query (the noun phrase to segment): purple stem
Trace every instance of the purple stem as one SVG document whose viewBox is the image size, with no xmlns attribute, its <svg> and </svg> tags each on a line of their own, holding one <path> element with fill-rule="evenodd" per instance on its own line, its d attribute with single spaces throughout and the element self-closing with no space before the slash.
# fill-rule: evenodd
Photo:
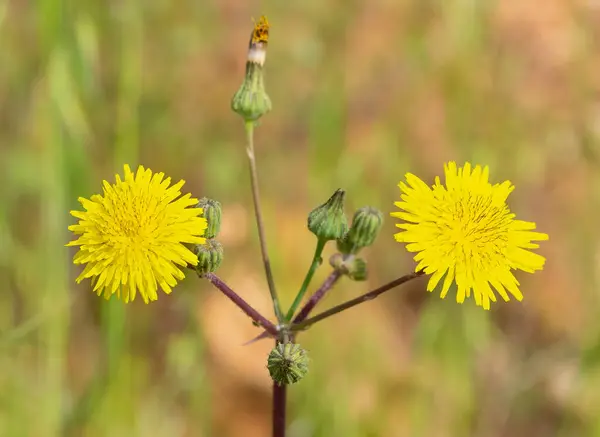
<svg viewBox="0 0 600 437">
<path fill-rule="evenodd" d="M 309 314 L 330 289 L 332 288 L 341 276 L 341 273 L 336 270 L 334 270 L 326 279 L 321 286 L 310 298 L 294 319 L 292 323 L 299 323 L 305 320 Z"/>
<path fill-rule="evenodd" d="M 212 273 L 208 273 L 203 276 L 207 279 L 255 322 L 261 326 L 272 335 L 277 336 L 279 332 L 277 326 L 267 319 L 249 304 L 218 277 Z"/>
<path fill-rule="evenodd" d="M 333 271 L 326 279 L 319 289 L 314 293 L 291 323 L 296 324 L 306 319 L 309 314 L 324 296 L 328 290 L 332 288 L 333 286 L 342 275 L 336 271 Z M 252 343 L 265 338 L 269 337 L 269 333 L 265 331 L 246 344 Z"/>
<path fill-rule="evenodd" d="M 280 385 L 276 382 L 273 382 L 273 428 L 272 437 L 285 437 L 286 431 L 286 389 L 288 387 L 284 384 Z"/>
<path fill-rule="evenodd" d="M 294 324 L 290 327 L 292 331 L 300 331 L 305 329 L 315 323 L 364 302 L 374 299 L 381 294 L 424 274 L 424 270 L 419 272 L 408 274 L 378 288 L 356 298 L 336 306 L 304 321 Z"/>
</svg>

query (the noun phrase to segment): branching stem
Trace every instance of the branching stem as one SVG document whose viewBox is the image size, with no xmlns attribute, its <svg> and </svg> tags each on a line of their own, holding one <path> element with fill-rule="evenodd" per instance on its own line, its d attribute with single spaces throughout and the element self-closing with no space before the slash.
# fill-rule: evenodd
<svg viewBox="0 0 600 437">
<path fill-rule="evenodd" d="M 266 331 L 274 336 L 279 336 L 279 331 L 277 326 L 267 319 L 249 304 L 218 277 L 213 273 L 208 273 L 203 276 L 209 281 L 226 296 L 235 304 L 255 322 L 259 325 L 263 327 Z"/>
<path fill-rule="evenodd" d="M 383 293 L 420 276 L 424 274 L 424 270 L 418 272 L 409 274 L 401 277 L 363 295 L 336 306 L 313 317 L 291 326 L 290 330 L 295 332 L 307 329 L 310 326 L 324 319 L 355 306 L 374 299 Z"/>
</svg>

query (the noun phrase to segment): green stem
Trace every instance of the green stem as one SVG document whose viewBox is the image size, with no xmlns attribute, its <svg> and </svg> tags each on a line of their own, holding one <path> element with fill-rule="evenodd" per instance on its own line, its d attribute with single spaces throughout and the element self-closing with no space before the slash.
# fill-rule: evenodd
<svg viewBox="0 0 600 437">
<path fill-rule="evenodd" d="M 263 220 L 260 205 L 260 198 L 259 194 L 257 170 L 254 149 L 254 121 L 245 121 L 245 127 L 247 142 L 247 153 L 249 160 L 251 179 L 251 186 L 257 226 L 262 258 L 265 270 L 266 277 L 271 297 L 273 303 L 274 311 L 279 323 L 283 323 L 284 319 L 279 300 L 277 294 L 267 250 L 266 239 Z"/>
<path fill-rule="evenodd" d="M 294 301 L 286 315 L 286 321 L 288 322 L 292 319 L 306 292 L 315 272 L 322 262 L 322 253 L 327 242 L 327 240 L 319 239 L 314 254 L 312 263 L 306 275 L 300 290 L 296 296 Z"/>
</svg>

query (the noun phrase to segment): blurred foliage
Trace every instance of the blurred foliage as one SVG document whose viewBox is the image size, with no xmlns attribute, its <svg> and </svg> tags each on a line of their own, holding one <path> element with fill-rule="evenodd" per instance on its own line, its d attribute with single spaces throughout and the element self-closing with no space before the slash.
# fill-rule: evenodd
<svg viewBox="0 0 600 437">
<path fill-rule="evenodd" d="M 347 190 L 348 214 L 367 203 L 388 212 L 398 194 L 396 184 L 408 170 L 431 180 L 449 159 L 490 164 L 492 179 L 514 181 L 511 209 L 552 236 L 540 251 L 548 258 L 546 270 L 533 276 L 521 274 L 524 303 L 497 304 L 490 313 L 426 293 L 421 280 L 315 327 L 300 338 L 312 359 L 309 376 L 291 389 L 290 436 L 511 436 L 600 436 L 600 301 L 598 290 L 600 183 L 600 8 L 597 1 L 442 0 L 290 1 L 45 0 L 0 0 L 0 411 L 0 436 L 265 436 L 270 428 L 270 384 L 265 367 L 269 341 L 242 347 L 258 330 L 222 296 L 191 274 L 173 294 L 147 306 L 140 301 L 126 306 L 96 298 L 87 283 L 76 285 L 67 229 L 77 197 L 99 192 L 101 179 L 112 180 L 124 163 L 144 165 L 185 181 L 193 195 L 217 198 L 223 205 L 224 279 L 262 311 L 270 312 L 253 220 L 241 121 L 229 109 L 230 99 L 242 80 L 251 17 L 266 13 L 272 24 L 265 80 L 274 108 L 257 129 L 256 148 L 274 273 L 285 304 L 289 305 L 310 263 L 314 241 L 306 228 L 306 213 L 337 188 Z M 414 265 L 401 246 L 393 242 L 393 221 L 387 219 L 381 237 L 367 254 L 371 269 L 369 284 L 341 283 L 323 305 L 330 305 L 409 271 Z M 317 272 L 316 283 L 328 274 L 325 266 Z"/>
</svg>

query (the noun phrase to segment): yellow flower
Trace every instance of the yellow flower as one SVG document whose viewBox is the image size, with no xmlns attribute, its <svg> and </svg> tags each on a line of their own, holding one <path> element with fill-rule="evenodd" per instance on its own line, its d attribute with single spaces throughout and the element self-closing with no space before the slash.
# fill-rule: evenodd
<svg viewBox="0 0 600 437">
<path fill-rule="evenodd" d="M 538 248 L 532 241 L 548 240 L 548 234 L 533 231 L 536 227 L 535 223 L 517 220 L 505 203 L 514 186 L 508 181 L 493 185 L 488 182 L 489 168 L 477 165 L 473 170 L 469 162 L 459 169 L 453 161 L 445 166 L 445 186 L 441 184 L 438 176 L 431 188 L 413 174 L 406 174 L 407 184 L 400 182 L 401 201 L 394 204 L 403 211 L 390 213 L 408 223 L 395 224 L 402 231 L 394 235 L 397 241 L 405 243 L 408 251 L 417 253 L 414 258 L 418 263 L 415 271 L 423 270 L 427 274 L 431 274 L 427 289 L 431 292 L 445 275 L 441 293 L 443 299 L 454 281 L 457 286 L 457 302 L 461 303 L 473 292 L 476 304 L 486 309 L 490 309 L 490 301 L 497 301 L 490 284 L 505 301 L 510 300 L 507 291 L 520 301 L 523 297 L 519 289 L 519 284 L 511 270 L 518 269 L 531 273 L 544 267 L 545 258 L 528 250 Z"/>
<path fill-rule="evenodd" d="M 154 173 L 140 165 L 135 176 L 125 164 L 123 181 L 117 173 L 115 185 L 103 180 L 103 195 L 93 195 L 90 199 L 78 198 L 85 211 L 71 211 L 71 215 L 79 219 L 79 223 L 68 227 L 75 234 L 80 235 L 78 239 L 70 242 L 66 246 L 79 246 L 79 250 L 74 257 L 74 264 L 87 264 L 77 279 L 78 284 L 85 278 L 91 278 L 96 292 L 108 299 L 115 293 L 126 302 L 133 301 L 138 291 L 146 303 L 156 300 L 158 284 L 167 295 L 178 281 L 185 277 L 179 266 L 197 265 L 197 256 L 182 243 L 205 244 L 204 232 L 207 226 L 206 220 L 200 217 L 202 208 L 192 208 L 199 202 L 188 194 L 180 197 L 183 180 L 170 187 L 171 178 L 163 179 L 164 173 Z"/>
</svg>

